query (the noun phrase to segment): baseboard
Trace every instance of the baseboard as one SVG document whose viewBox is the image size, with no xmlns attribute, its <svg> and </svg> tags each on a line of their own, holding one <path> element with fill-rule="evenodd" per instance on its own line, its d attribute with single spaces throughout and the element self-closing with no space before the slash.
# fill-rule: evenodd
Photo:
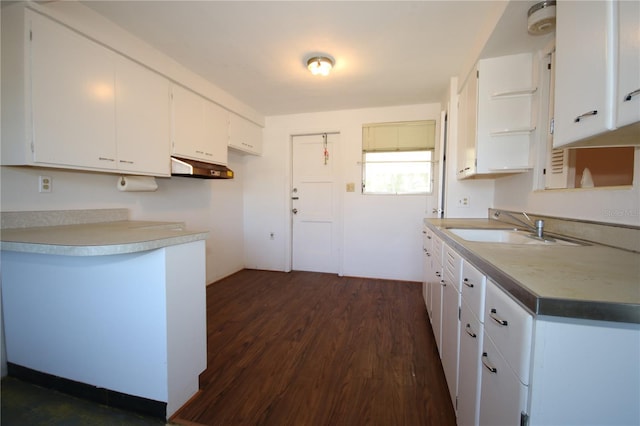
<svg viewBox="0 0 640 426">
<path fill-rule="evenodd" d="M 127 394 L 83 383 L 41 372 L 8 362 L 8 375 L 24 381 L 55 390 L 80 398 L 108 406 L 135 412 L 145 415 L 159 418 L 166 419 L 167 403 Z"/>
</svg>

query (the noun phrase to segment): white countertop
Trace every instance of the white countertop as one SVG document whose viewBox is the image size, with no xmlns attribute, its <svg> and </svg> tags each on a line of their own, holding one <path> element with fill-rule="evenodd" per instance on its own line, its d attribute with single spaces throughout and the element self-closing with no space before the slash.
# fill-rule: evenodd
<svg viewBox="0 0 640 426">
<path fill-rule="evenodd" d="M 93 256 L 119 254 L 139 252 L 206 239 L 208 232 L 186 230 L 183 223 L 177 222 L 129 221 L 129 220 L 110 222 L 3 229 L 0 238 L 0 250 L 59 255 L 82 256 Z"/>
<path fill-rule="evenodd" d="M 513 225 L 487 219 L 426 219 L 425 223 L 438 233 L 443 240 L 456 249 L 522 304 L 536 314 L 640 323 L 640 254 L 598 244 L 580 246 L 546 245 L 518 245 L 467 241 L 446 230 L 453 227 L 498 228 L 513 228 Z"/>
</svg>

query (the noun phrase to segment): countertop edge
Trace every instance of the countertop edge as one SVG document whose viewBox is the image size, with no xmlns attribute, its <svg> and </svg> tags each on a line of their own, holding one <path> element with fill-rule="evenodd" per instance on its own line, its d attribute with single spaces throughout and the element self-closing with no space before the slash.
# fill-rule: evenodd
<svg viewBox="0 0 640 426">
<path fill-rule="evenodd" d="M 588 301 L 564 299 L 545 298 L 527 289 L 525 285 L 504 272 L 500 268 L 468 249 L 464 245 L 452 238 L 439 226 L 425 219 L 424 224 L 437 234 L 443 241 L 456 250 L 472 264 L 479 269 L 520 304 L 534 315 L 542 315 L 580 319 L 630 323 L 640 324 L 640 305 L 606 302 Z M 504 223 L 504 228 L 513 227 Z"/>
</svg>

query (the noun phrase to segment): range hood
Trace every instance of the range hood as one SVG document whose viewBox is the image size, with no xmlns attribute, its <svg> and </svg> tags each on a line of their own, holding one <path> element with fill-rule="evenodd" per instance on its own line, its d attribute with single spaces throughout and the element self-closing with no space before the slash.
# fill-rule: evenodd
<svg viewBox="0 0 640 426">
<path fill-rule="evenodd" d="M 179 176 L 204 179 L 232 179 L 234 175 L 233 171 L 225 166 L 208 163 L 177 157 L 171 157 L 171 172 L 172 176 Z"/>
</svg>

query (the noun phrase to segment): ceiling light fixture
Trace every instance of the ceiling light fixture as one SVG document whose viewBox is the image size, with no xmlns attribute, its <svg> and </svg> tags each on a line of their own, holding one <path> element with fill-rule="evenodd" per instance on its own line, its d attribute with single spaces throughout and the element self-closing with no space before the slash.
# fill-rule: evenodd
<svg viewBox="0 0 640 426">
<path fill-rule="evenodd" d="M 533 35 L 540 35 L 549 33 L 555 29 L 556 17 L 556 0 L 546 0 L 548 1 L 543 1 L 532 6 L 528 11 L 528 32 Z"/>
<path fill-rule="evenodd" d="M 307 62 L 307 67 L 313 75 L 320 75 L 327 76 L 330 72 L 334 64 L 334 60 L 332 58 L 325 56 L 316 56 L 311 58 Z"/>
</svg>

